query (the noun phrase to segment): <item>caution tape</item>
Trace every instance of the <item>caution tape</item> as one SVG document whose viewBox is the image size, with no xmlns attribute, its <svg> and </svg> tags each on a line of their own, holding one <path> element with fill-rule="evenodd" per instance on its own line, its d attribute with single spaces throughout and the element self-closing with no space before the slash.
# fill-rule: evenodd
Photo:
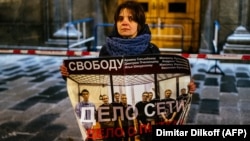
<svg viewBox="0 0 250 141">
<path fill-rule="evenodd" d="M 178 54 L 186 58 L 195 58 L 206 59 L 221 60 L 250 60 L 250 54 Z"/>
<path fill-rule="evenodd" d="M 98 56 L 100 52 L 96 51 L 86 51 L 68 50 L 46 50 L 28 49 L 0 49 L 0 53 L 3 54 L 21 54 L 38 55 L 42 55 L 61 56 Z M 250 54 L 194 54 L 182 53 L 176 55 L 180 55 L 186 58 L 193 58 L 204 59 L 223 60 L 241 60 L 245 61 L 246 60 L 250 60 Z"/>
<path fill-rule="evenodd" d="M 98 56 L 99 53 L 97 52 L 82 51 L 68 50 L 44 50 L 28 49 L 0 49 L 0 53 L 5 54 L 21 54 L 38 55 L 44 55 L 61 56 Z"/>
</svg>

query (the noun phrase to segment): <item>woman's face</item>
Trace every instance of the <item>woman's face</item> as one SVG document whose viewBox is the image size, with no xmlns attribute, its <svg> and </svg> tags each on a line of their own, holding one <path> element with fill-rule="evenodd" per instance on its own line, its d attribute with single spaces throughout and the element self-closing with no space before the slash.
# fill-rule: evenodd
<svg viewBox="0 0 250 141">
<path fill-rule="evenodd" d="M 117 23 L 116 22 L 118 32 L 120 36 L 127 38 L 132 38 L 136 37 L 138 32 L 137 27 L 138 29 L 138 23 L 134 21 L 134 19 L 130 11 L 131 10 L 129 10 L 125 8 L 120 11 L 119 17 Z"/>
</svg>

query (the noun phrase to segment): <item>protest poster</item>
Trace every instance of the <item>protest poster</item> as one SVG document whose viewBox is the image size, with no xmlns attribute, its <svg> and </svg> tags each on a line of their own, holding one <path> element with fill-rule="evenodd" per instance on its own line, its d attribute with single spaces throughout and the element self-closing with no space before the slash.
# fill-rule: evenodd
<svg viewBox="0 0 250 141">
<path fill-rule="evenodd" d="M 144 138 L 150 138 L 152 131 L 152 126 L 157 125 L 184 125 L 189 111 L 192 96 L 188 91 L 188 87 L 191 77 L 190 65 L 187 59 L 178 55 L 164 54 L 166 55 L 151 55 L 133 56 L 86 58 L 76 59 L 65 59 L 64 63 L 68 70 L 69 74 L 67 78 L 67 91 L 81 132 L 84 140 L 113 140 L 120 139 L 141 140 Z M 119 93 L 116 97 L 114 93 Z M 119 102 L 114 101 L 118 98 Z"/>
</svg>

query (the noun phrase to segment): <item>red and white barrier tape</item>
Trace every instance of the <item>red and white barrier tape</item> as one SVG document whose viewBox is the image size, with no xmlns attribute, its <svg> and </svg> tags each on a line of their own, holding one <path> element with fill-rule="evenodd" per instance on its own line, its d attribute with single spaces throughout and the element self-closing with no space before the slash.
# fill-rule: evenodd
<svg viewBox="0 0 250 141">
<path fill-rule="evenodd" d="M 70 50 L 46 50 L 26 49 L 0 49 L 0 54 L 22 54 L 39 55 L 43 55 L 62 56 L 98 56 L 99 53 L 97 52 L 80 51 Z M 192 54 L 182 53 L 176 55 L 180 55 L 186 58 L 193 58 L 205 59 L 209 59 L 228 60 L 250 60 L 250 54 Z"/>
<path fill-rule="evenodd" d="M 44 50 L 28 49 L 29 50 L 23 49 L 0 49 L 0 53 L 5 54 L 22 54 L 39 55 L 44 55 L 61 56 L 98 56 L 99 53 L 97 52 L 79 51 L 71 50 Z"/>
<path fill-rule="evenodd" d="M 241 60 L 245 61 L 246 60 L 250 60 L 250 54 L 187 54 L 183 53 L 185 54 L 179 54 L 182 56 L 186 58 L 196 58 L 205 59 L 224 60 Z"/>
</svg>

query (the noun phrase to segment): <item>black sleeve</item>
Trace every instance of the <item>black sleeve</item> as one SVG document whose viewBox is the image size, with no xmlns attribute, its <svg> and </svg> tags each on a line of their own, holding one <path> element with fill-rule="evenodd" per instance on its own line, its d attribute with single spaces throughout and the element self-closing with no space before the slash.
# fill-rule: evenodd
<svg viewBox="0 0 250 141">
<path fill-rule="evenodd" d="M 103 45 L 101 48 L 101 49 L 99 53 L 99 57 L 108 56 L 110 56 L 106 48 L 106 45 Z"/>
<path fill-rule="evenodd" d="M 151 43 L 149 44 L 151 44 L 150 48 L 152 53 L 155 54 L 160 54 L 160 50 L 159 49 L 155 44 Z"/>
</svg>

